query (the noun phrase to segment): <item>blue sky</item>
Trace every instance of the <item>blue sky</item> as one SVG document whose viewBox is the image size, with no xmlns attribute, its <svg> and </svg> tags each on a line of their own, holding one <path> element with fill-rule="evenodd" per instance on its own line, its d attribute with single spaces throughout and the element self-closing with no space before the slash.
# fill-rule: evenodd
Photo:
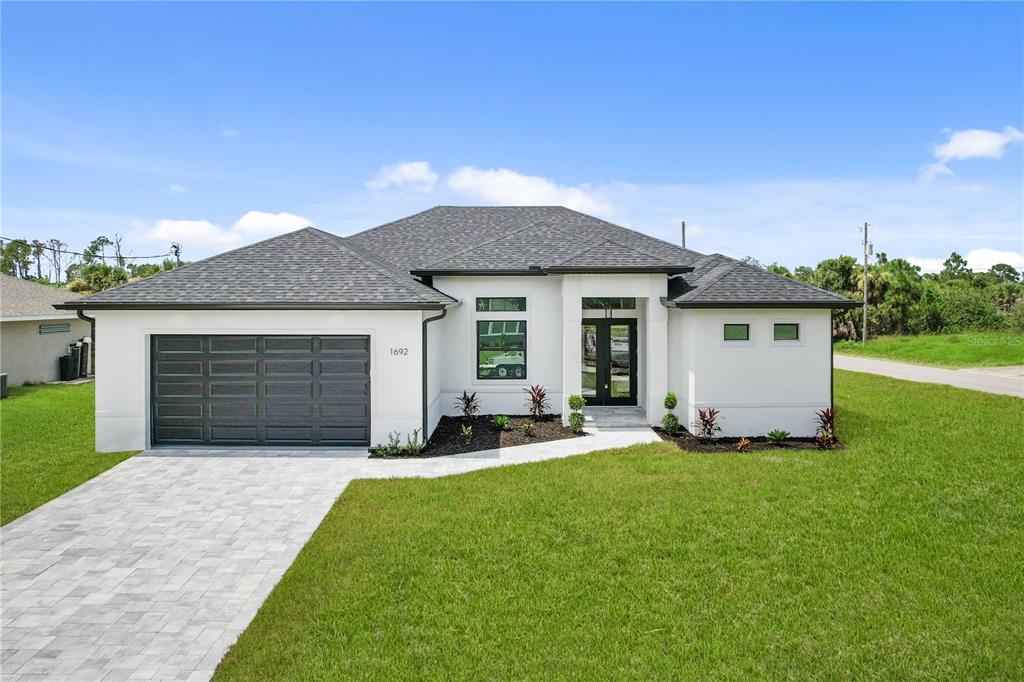
<svg viewBox="0 0 1024 682">
<path fill-rule="evenodd" d="M 994 258 L 1023 266 L 1024 6 L 969 4 L 568 4 L 99 4 L 3 4 L 2 218 L 5 237 L 60 238 L 78 248 L 97 234 L 119 232 L 133 253 L 164 253 L 170 240 L 183 242 L 185 258 L 198 258 L 306 223 L 345 235 L 438 204 L 563 203 L 667 239 L 678 240 L 678 220 L 688 220 L 690 247 L 795 266 L 842 253 L 858 254 L 858 224 L 871 221 L 876 249 L 932 267 L 954 249 L 982 268 Z"/>
</svg>

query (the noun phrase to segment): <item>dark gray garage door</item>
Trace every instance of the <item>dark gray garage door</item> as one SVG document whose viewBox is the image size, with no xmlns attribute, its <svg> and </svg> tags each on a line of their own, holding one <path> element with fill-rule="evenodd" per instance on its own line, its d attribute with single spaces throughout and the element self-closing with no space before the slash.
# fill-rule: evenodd
<svg viewBox="0 0 1024 682">
<path fill-rule="evenodd" d="M 231 336 L 161 335 L 152 337 L 152 419 L 154 444 L 174 445 L 303 445 L 368 446 L 370 421 L 369 340 L 367 336 Z"/>
</svg>

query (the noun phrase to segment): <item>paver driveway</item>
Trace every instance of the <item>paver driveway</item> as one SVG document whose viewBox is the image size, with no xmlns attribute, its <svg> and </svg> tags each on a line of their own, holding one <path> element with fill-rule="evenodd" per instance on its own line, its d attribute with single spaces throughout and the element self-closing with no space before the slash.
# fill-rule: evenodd
<svg viewBox="0 0 1024 682">
<path fill-rule="evenodd" d="M 4 678 L 130 679 L 208 679 L 226 651 L 245 627 L 349 481 L 355 478 L 446 475 L 494 466 L 546 459 L 658 439 L 649 429 L 604 432 L 585 438 L 526 446 L 472 456 L 414 460 L 374 460 L 331 452 L 161 451 L 140 454 L 3 527 L 0 572 L 2 671 Z"/>
</svg>

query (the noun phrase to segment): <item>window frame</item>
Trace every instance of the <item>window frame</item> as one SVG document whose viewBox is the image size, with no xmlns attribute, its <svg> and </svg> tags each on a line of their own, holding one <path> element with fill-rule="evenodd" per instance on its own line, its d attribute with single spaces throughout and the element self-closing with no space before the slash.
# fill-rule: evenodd
<svg viewBox="0 0 1024 682">
<path fill-rule="evenodd" d="M 772 326 L 772 340 L 777 343 L 788 343 L 799 342 L 802 338 L 800 331 L 801 324 L 797 322 L 783 322 L 773 321 Z M 794 327 L 796 332 L 795 336 L 792 338 L 778 338 L 778 327 Z"/>
<path fill-rule="evenodd" d="M 637 308 L 636 297 L 582 297 L 581 302 L 581 309 L 585 311 L 593 311 L 622 310 L 635 311 Z M 586 301 L 599 301 L 601 300 L 608 301 L 614 301 L 620 303 L 624 301 L 632 301 L 632 305 L 628 307 L 621 305 L 615 305 L 587 307 Z"/>
<path fill-rule="evenodd" d="M 524 318 L 503 316 L 498 318 L 488 317 L 475 317 L 473 321 L 474 349 L 474 382 L 486 382 L 497 381 L 506 382 L 511 381 L 526 382 L 528 378 L 528 348 L 529 342 L 528 319 Z M 506 324 L 510 322 L 523 324 L 522 331 L 523 376 L 519 377 L 510 375 L 505 377 L 495 376 L 480 376 L 480 354 L 481 350 L 480 343 L 481 336 L 480 329 L 482 324 L 492 324 L 496 322 Z M 504 313 L 516 313 L 520 311 L 492 311 Z"/>
<path fill-rule="evenodd" d="M 805 345 L 804 327 L 807 320 L 803 318 L 781 318 L 771 320 L 771 334 L 769 337 L 769 346 L 774 347 L 801 347 Z M 797 325 L 797 330 L 798 338 L 794 340 L 776 340 L 774 330 L 776 324 Z"/>
<path fill-rule="evenodd" d="M 752 324 L 748 322 L 734 322 L 724 321 L 722 324 L 722 333 L 721 342 L 729 344 L 734 344 L 738 343 L 743 344 L 747 344 L 752 342 L 752 334 L 751 332 Z M 746 327 L 746 338 L 740 339 L 730 339 L 726 337 L 728 327 Z"/>
<path fill-rule="evenodd" d="M 527 301 L 527 297 L 523 296 L 477 296 L 475 299 L 475 313 L 523 313 L 527 312 L 528 306 Z M 522 301 L 522 307 L 518 309 L 503 309 L 497 310 L 489 308 L 481 309 L 480 305 L 482 301 L 491 301 L 493 300 L 516 301 Z"/>
</svg>

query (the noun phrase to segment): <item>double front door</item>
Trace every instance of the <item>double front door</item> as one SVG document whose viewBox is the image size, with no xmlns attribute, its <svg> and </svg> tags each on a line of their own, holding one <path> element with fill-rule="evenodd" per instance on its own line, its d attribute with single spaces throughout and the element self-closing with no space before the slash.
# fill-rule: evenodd
<svg viewBox="0 0 1024 682">
<path fill-rule="evenodd" d="M 583 319 L 582 324 L 582 394 L 588 405 L 637 405 L 637 383 L 636 376 L 637 354 L 636 319 L 603 319 Z"/>
</svg>

